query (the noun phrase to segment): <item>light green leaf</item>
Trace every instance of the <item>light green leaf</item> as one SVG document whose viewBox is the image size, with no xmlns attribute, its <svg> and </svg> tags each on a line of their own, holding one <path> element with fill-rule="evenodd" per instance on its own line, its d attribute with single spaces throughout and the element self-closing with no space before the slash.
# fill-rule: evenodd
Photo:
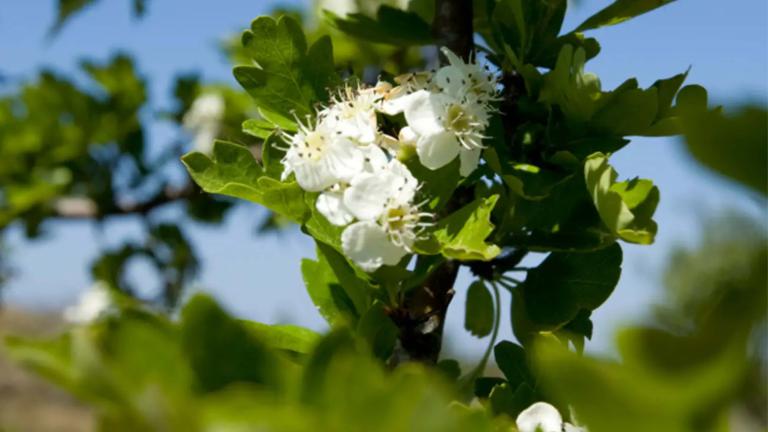
<svg viewBox="0 0 768 432">
<path fill-rule="evenodd" d="M 611 246 L 594 252 L 574 253 L 565 253 L 553 252 L 537 267 L 529 272 L 514 301 L 524 303 L 526 319 L 532 324 L 531 329 L 552 331 L 560 328 L 573 320 L 584 309 L 591 311 L 600 306 L 610 295 L 618 282 L 621 273 L 622 251 L 619 244 L 615 243 Z"/>
<path fill-rule="evenodd" d="M 596 101 L 600 94 L 601 85 L 597 75 L 584 72 L 584 65 L 586 61 L 586 51 L 580 47 L 575 49 L 570 45 L 564 45 L 559 53 L 555 68 L 545 75 L 539 97 L 540 101 L 553 105 L 558 105 L 569 120 L 579 122 L 585 122 L 591 118 L 596 108 Z"/>
<path fill-rule="evenodd" d="M 251 321 L 244 320 L 240 322 L 253 334 L 261 341 L 273 349 L 285 350 L 303 354 L 309 353 L 314 347 L 320 338 L 319 334 L 309 329 L 299 326 L 284 324 L 278 324 L 272 325 Z"/>
<path fill-rule="evenodd" d="M 303 278 L 308 294 L 322 316 L 331 326 L 342 323 L 356 316 L 355 307 L 344 291 L 333 271 L 324 256 L 318 253 L 318 261 L 307 259 L 302 260 L 301 269 Z"/>
<path fill-rule="evenodd" d="M 479 198 L 450 215 L 439 222 L 433 233 L 434 237 L 440 244 L 442 253 L 445 257 L 461 260 L 480 260 L 487 261 L 492 259 L 500 253 L 500 248 L 493 244 L 486 243 L 486 238 L 492 233 L 494 226 L 490 220 L 491 213 L 499 197 L 497 194 L 487 198 Z"/>
<path fill-rule="evenodd" d="M 467 292 L 464 327 L 473 335 L 477 337 L 484 337 L 490 334 L 494 323 L 494 305 L 492 295 L 484 283 L 478 280 L 471 284 Z"/>
<path fill-rule="evenodd" d="M 262 168 L 257 162 L 248 148 L 236 144 L 220 141 L 214 144 L 213 157 L 197 152 L 186 154 L 182 159 L 190 174 L 197 184 L 207 192 L 231 196 L 261 204 L 275 212 L 280 214 L 297 223 L 303 222 L 307 214 L 307 208 L 304 202 L 304 193 L 295 182 L 283 183 L 266 176 Z"/>
<path fill-rule="evenodd" d="M 652 217 L 659 200 L 659 191 L 650 180 L 636 179 L 616 183 L 618 173 L 609 165 L 607 156 L 601 153 L 594 153 L 587 158 L 584 165 L 586 185 L 601 218 L 606 226 L 615 234 L 624 240 L 632 243 L 647 244 L 652 244 L 658 227 Z"/>
<path fill-rule="evenodd" d="M 618 0 L 603 9 L 586 20 L 575 29 L 575 31 L 582 31 L 607 26 L 615 25 L 675 1 L 676 0 Z"/>
</svg>

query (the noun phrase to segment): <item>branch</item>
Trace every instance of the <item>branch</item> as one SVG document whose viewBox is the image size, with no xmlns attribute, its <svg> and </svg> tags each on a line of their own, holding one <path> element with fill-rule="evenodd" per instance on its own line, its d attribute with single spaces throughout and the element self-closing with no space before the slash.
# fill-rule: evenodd
<svg viewBox="0 0 768 432">
<path fill-rule="evenodd" d="M 454 286 L 460 265 L 457 261 L 448 260 L 435 270 L 425 282 L 408 293 L 401 306 L 391 312 L 390 316 L 400 329 L 400 343 L 404 356 L 397 352 L 394 358 L 404 357 L 410 360 L 435 364 L 438 360 L 442 345 L 444 324 L 448 308 L 454 294 Z M 449 49 L 466 60 L 470 60 L 474 49 L 473 34 L 473 15 L 472 0 L 437 0 L 432 30 L 436 43 Z M 473 196 L 471 190 L 461 190 L 456 192 L 446 207 L 446 212 L 451 212 L 459 208 Z M 445 63 L 446 59 L 441 55 L 441 62 Z"/>
<path fill-rule="evenodd" d="M 98 219 L 112 216 L 145 215 L 155 209 L 190 197 L 199 191 L 197 186 L 191 182 L 180 188 L 166 187 L 148 200 L 140 202 L 116 203 L 105 209 L 100 209 L 96 202 L 86 197 L 64 197 L 57 200 L 54 204 L 54 218 L 75 220 L 82 219 Z"/>
</svg>

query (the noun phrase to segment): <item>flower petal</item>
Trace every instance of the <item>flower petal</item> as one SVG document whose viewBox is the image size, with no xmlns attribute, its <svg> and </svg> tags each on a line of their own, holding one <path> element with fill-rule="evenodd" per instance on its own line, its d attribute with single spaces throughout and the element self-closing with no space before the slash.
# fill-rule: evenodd
<svg viewBox="0 0 768 432">
<path fill-rule="evenodd" d="M 519 414 L 516 420 L 516 424 L 520 432 L 562 432 L 563 423 L 561 415 L 555 407 L 545 402 L 537 402 Z"/>
<path fill-rule="evenodd" d="M 477 168 L 482 150 L 481 148 L 475 148 L 469 149 L 461 148 L 460 155 L 460 175 L 464 177 L 468 176 Z"/>
<path fill-rule="evenodd" d="M 406 120 L 415 133 L 422 135 L 432 135 L 441 132 L 445 129 L 442 120 L 446 113 L 448 100 L 447 96 L 439 93 L 432 93 L 425 90 L 421 90 L 412 94 L 404 112 Z"/>
<path fill-rule="evenodd" d="M 360 149 L 364 157 L 364 170 L 368 172 L 379 172 L 384 170 L 388 167 L 389 160 L 385 152 L 377 145 L 369 145 Z"/>
<path fill-rule="evenodd" d="M 344 205 L 341 192 L 323 192 L 318 197 L 315 204 L 318 211 L 331 223 L 338 226 L 344 226 L 350 223 L 354 218 L 353 216 Z"/>
<path fill-rule="evenodd" d="M 417 143 L 417 153 L 422 164 L 426 167 L 433 170 L 443 167 L 455 159 L 459 152 L 460 144 L 453 132 L 444 131 L 439 133 L 420 137 Z"/>
<path fill-rule="evenodd" d="M 383 228 L 373 222 L 367 221 L 361 221 L 348 226 L 343 232 L 341 238 L 343 252 L 365 272 L 372 272 L 384 265 L 395 265 L 407 254 L 406 250 L 392 244 Z"/>
<path fill-rule="evenodd" d="M 296 164 L 293 168 L 295 174 L 296 180 L 303 190 L 313 192 L 319 192 L 331 186 L 340 180 L 337 176 L 332 173 L 328 164 L 323 160 L 317 161 L 310 161 L 303 163 Z"/>
<path fill-rule="evenodd" d="M 363 170 L 364 157 L 361 151 L 354 143 L 347 139 L 343 138 L 336 138 L 329 146 L 322 158 L 328 169 L 337 180 L 348 180 Z"/>
<path fill-rule="evenodd" d="M 362 173 L 351 180 L 350 187 L 344 192 L 343 203 L 353 216 L 361 220 L 373 220 L 378 218 L 385 210 L 389 199 L 391 195 L 391 189 L 390 185 L 393 179 L 392 175 L 386 172 L 376 174 L 370 173 Z"/>
</svg>

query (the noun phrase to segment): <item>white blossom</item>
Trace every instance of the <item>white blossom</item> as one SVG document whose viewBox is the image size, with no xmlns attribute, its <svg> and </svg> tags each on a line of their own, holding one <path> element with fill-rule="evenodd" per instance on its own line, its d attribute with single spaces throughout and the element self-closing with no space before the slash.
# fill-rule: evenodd
<svg viewBox="0 0 768 432">
<path fill-rule="evenodd" d="M 225 113 L 225 102 L 222 96 L 216 93 L 207 93 L 199 96 L 194 100 L 190 108 L 184 116 L 183 121 L 183 126 L 193 134 L 193 149 L 205 153 L 211 153 L 213 146 L 213 142 L 219 133 L 223 117 Z"/>
<path fill-rule="evenodd" d="M 564 422 L 558 410 L 553 406 L 544 402 L 536 402 L 518 415 L 516 422 L 519 432 L 586 432 L 586 429 Z"/>
<path fill-rule="evenodd" d="M 337 134 L 355 141 L 360 144 L 366 145 L 375 143 L 378 132 L 376 117 L 376 109 L 382 94 L 375 88 L 353 88 L 346 85 L 343 90 L 333 99 L 332 104 L 319 114 L 328 127 L 334 130 Z"/>
<path fill-rule="evenodd" d="M 112 305 L 112 301 L 109 290 L 105 283 L 100 281 L 93 284 L 89 289 L 82 293 L 78 299 L 77 303 L 64 309 L 63 314 L 64 320 L 71 323 L 80 324 L 86 324 L 95 320 L 104 314 L 108 312 Z"/>
<path fill-rule="evenodd" d="M 283 181 L 293 172 L 299 185 L 306 191 L 319 192 L 340 182 L 349 180 L 363 169 L 364 157 L 363 153 L 353 141 L 340 135 L 325 122 L 321 121 L 313 128 L 300 123 L 295 134 L 286 136 L 289 145 L 282 161 L 285 168 L 282 175 Z"/>
<path fill-rule="evenodd" d="M 448 164 L 462 152 L 471 152 L 462 158 L 462 175 L 466 176 L 475 169 L 479 161 L 479 153 L 483 147 L 484 131 L 488 124 L 489 115 L 486 107 L 475 97 L 468 94 L 461 98 L 457 98 L 445 93 L 435 93 L 422 90 L 413 94 L 409 99 L 409 104 L 405 107 L 404 114 L 409 126 L 417 136 L 416 147 L 420 162 L 429 169 L 438 169 Z"/>
</svg>

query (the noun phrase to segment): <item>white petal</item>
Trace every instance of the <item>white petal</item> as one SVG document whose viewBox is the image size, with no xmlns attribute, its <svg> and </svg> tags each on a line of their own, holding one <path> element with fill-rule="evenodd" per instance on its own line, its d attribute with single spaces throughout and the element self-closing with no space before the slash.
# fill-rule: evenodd
<svg viewBox="0 0 768 432">
<path fill-rule="evenodd" d="M 390 187 L 392 191 L 391 195 L 396 205 L 401 205 L 410 204 L 414 197 L 418 186 L 418 182 L 407 167 L 398 160 L 394 158 L 389 164 L 388 168 L 393 175 L 393 179 L 390 184 Z"/>
<path fill-rule="evenodd" d="M 363 170 L 364 157 L 361 151 L 355 144 L 348 140 L 343 138 L 339 138 L 334 140 L 329 146 L 322 158 L 325 162 L 329 170 L 337 180 L 348 180 Z"/>
<path fill-rule="evenodd" d="M 389 160 L 385 152 L 377 145 L 371 145 L 360 148 L 365 160 L 364 166 L 364 170 L 368 172 L 379 172 L 387 168 Z"/>
<path fill-rule="evenodd" d="M 460 98 L 470 91 L 470 83 L 466 74 L 459 66 L 444 66 L 437 71 L 435 75 L 435 82 L 444 92 L 454 97 Z"/>
<path fill-rule="evenodd" d="M 417 153 L 422 164 L 426 167 L 433 170 L 440 168 L 448 164 L 459 154 L 460 144 L 456 136 L 451 132 L 445 131 L 433 135 L 425 136 L 421 136 L 417 143 Z"/>
<path fill-rule="evenodd" d="M 383 228 L 373 222 L 367 221 L 357 222 L 347 227 L 343 232 L 341 238 L 343 252 L 362 269 L 367 272 L 372 272 L 384 265 L 393 265 L 398 263 L 408 252 L 404 249 L 396 246 L 392 244 Z"/>
<path fill-rule="evenodd" d="M 459 67 L 467 65 L 465 62 L 448 48 L 443 46 L 440 50 L 445 56 L 449 62 L 450 66 Z"/>
<path fill-rule="evenodd" d="M 293 167 L 296 179 L 301 188 L 307 191 L 314 192 L 319 192 L 335 184 L 340 180 L 335 174 L 331 172 L 329 165 L 324 159 L 316 161 L 310 161 L 298 164 Z"/>
<path fill-rule="evenodd" d="M 415 93 L 408 93 L 405 87 L 398 86 L 390 90 L 385 98 L 381 102 L 378 109 L 381 112 L 387 115 L 395 115 L 403 112 L 405 109 L 411 102 Z"/>
<path fill-rule="evenodd" d="M 345 190 L 343 200 L 346 207 L 355 217 L 361 220 L 373 220 L 378 218 L 385 210 L 389 199 L 391 195 L 391 185 L 393 176 L 386 172 L 376 174 L 370 173 L 362 173 L 351 180 L 350 187 Z"/>
<path fill-rule="evenodd" d="M 477 148 L 469 149 L 461 148 L 460 153 L 460 175 L 464 177 L 468 176 L 477 168 L 482 150 L 481 148 Z"/>
<path fill-rule="evenodd" d="M 516 420 L 516 424 L 520 432 L 562 432 L 563 423 L 561 415 L 555 407 L 545 402 L 537 402 L 519 414 Z"/>
<path fill-rule="evenodd" d="M 414 132 L 412 128 L 408 126 L 404 126 L 400 131 L 398 135 L 399 144 L 403 146 L 415 146 L 418 139 L 418 135 Z"/>
<path fill-rule="evenodd" d="M 342 193 L 338 192 L 324 192 L 319 195 L 315 204 L 318 211 L 331 223 L 338 226 L 344 226 L 350 223 L 354 219 L 352 215 L 343 204 Z"/>
<path fill-rule="evenodd" d="M 413 93 L 404 111 L 405 117 L 408 124 L 414 132 L 420 135 L 432 135 L 444 131 L 443 118 L 446 115 L 448 100 L 447 96 L 442 94 L 429 92 L 425 90 L 421 90 Z"/>
</svg>

